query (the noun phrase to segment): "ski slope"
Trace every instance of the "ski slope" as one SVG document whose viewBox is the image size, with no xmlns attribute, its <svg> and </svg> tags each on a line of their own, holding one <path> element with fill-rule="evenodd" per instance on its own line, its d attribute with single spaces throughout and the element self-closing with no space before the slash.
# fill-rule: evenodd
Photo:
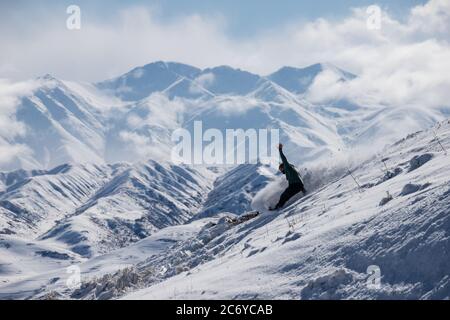
<svg viewBox="0 0 450 320">
<path fill-rule="evenodd" d="M 388 171 L 378 157 L 358 165 L 352 172 L 360 185 L 360 189 L 348 174 L 331 183 L 324 181 L 323 186 L 279 213 L 269 213 L 236 227 L 229 227 L 221 220 L 207 230 L 203 230 L 197 238 L 173 247 L 170 252 L 137 269 L 144 270 L 149 266 L 172 266 L 184 271 L 156 282 L 142 285 L 148 287 L 124 294 L 124 299 L 359 299 L 448 299 L 450 295 L 450 215 L 449 155 L 444 153 L 432 130 L 411 135 L 386 149 L 383 155 Z M 381 269 L 381 288 L 374 289 L 367 285 L 367 268 L 373 264 Z M 450 123 L 446 121 L 437 128 L 442 146 L 450 147 Z M 387 191 L 393 199 L 383 204 Z M 198 238 L 204 242 L 198 246 Z M 192 252 L 188 255 L 183 253 L 188 250 Z"/>
<path fill-rule="evenodd" d="M 369 299 L 410 298 L 436 299 L 449 298 L 449 157 L 445 150 L 450 150 L 448 107 L 388 106 L 339 101 L 317 104 L 308 99 L 308 89 L 321 72 L 333 72 L 342 81 L 352 81 L 356 76 L 329 64 L 317 64 L 303 69 L 285 67 L 270 75 L 263 76 L 225 66 L 201 69 L 177 63 L 157 62 L 133 70 L 121 76 L 95 84 L 59 80 L 47 75 L 36 80 L 33 91 L 18 95 L 11 121 L 18 121 L 27 129 L 15 136 L 0 136 L 0 140 L 28 151 L 8 162 L 0 163 L 0 298 L 5 299 L 242 299 L 246 298 L 289 299 Z M 275 204 L 286 185 L 285 179 L 265 165 L 243 165 L 225 168 L 175 166 L 167 156 L 172 146 L 171 131 L 176 128 L 192 129 L 195 121 L 202 121 L 204 128 L 228 129 L 279 128 L 288 159 L 297 166 L 304 179 L 308 193 L 304 198 L 294 197 L 283 211 L 275 213 L 266 212 L 267 206 Z M 262 211 L 263 215 L 239 225 L 230 225 L 226 220 L 254 209 Z M 369 266 L 376 266 L 381 271 L 381 288 L 374 289 L 367 285 Z M 82 285 L 78 290 L 67 286 L 71 267 L 79 267 Z"/>
<path fill-rule="evenodd" d="M 449 154 L 442 150 L 450 147 L 450 124 L 447 120 L 432 129 L 412 134 L 385 149 L 381 156 L 373 157 L 349 168 L 345 162 L 327 170 L 316 168 L 305 178 L 306 184 L 313 188 L 308 195 L 279 212 L 265 212 L 260 216 L 238 225 L 229 224 L 226 218 L 235 215 L 226 211 L 208 218 L 199 219 L 180 226 L 170 227 L 127 247 L 83 261 L 80 265 L 84 281 L 80 289 L 70 290 L 64 285 L 64 268 L 51 275 L 35 276 L 25 282 L 13 283 L 0 287 L 3 296 L 26 298 L 99 299 L 358 299 L 448 299 L 450 295 L 450 234 L 450 190 L 449 179 L 450 167 Z M 377 289 L 367 284 L 370 266 L 376 266 L 381 271 L 381 286 Z M 39 283 L 38 289 L 32 292 L 21 287 L 34 282 Z M 273 181 L 259 192 L 266 193 L 274 185 Z"/>
</svg>

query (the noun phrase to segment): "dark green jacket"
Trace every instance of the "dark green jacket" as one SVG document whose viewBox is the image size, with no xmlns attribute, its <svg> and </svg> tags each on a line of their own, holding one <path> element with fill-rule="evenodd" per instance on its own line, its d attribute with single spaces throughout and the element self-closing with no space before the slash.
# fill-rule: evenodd
<svg viewBox="0 0 450 320">
<path fill-rule="evenodd" d="M 301 178 L 300 178 L 298 173 L 292 165 L 290 165 L 286 158 L 281 149 L 280 150 L 280 156 L 282 160 L 284 167 L 286 177 L 287 181 L 288 179 L 289 185 L 296 184 L 303 184 Z"/>
</svg>

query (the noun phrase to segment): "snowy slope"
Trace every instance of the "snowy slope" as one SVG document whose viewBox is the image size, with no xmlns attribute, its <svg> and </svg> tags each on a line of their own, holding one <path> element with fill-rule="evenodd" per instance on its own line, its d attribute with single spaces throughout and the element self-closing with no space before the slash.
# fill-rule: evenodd
<svg viewBox="0 0 450 320">
<path fill-rule="evenodd" d="M 160 254 L 178 242 L 186 241 L 196 235 L 209 220 L 205 219 L 185 225 L 180 225 L 164 228 L 144 239 L 128 246 L 103 255 L 99 255 L 89 260 L 59 247 L 53 243 L 27 241 L 27 244 L 21 240 L 11 236 L 3 236 L 0 240 L 1 263 L 0 284 L 0 299 L 19 299 L 44 297 L 50 292 L 71 292 L 67 285 L 71 273 L 67 272 L 69 267 L 79 267 L 83 283 L 110 273 L 114 273 L 120 270 L 124 270 L 144 261 L 149 257 Z"/>
<path fill-rule="evenodd" d="M 136 68 L 125 74 L 116 78 L 98 83 L 96 86 L 101 89 L 108 91 L 126 101 L 133 101 L 140 100 L 147 97 L 154 92 L 160 92 L 166 89 L 174 83 L 183 78 L 192 79 L 198 74 L 200 73 L 200 69 L 190 66 L 184 64 L 158 61 L 141 67 Z"/>
<path fill-rule="evenodd" d="M 21 101 L 17 108 L 15 116 L 17 121 L 25 125 L 27 131 L 22 135 L 16 137 L 15 142 L 27 146 L 33 152 L 25 157 L 17 158 L 15 163 L 10 164 L 10 168 L 43 168 L 48 169 L 69 162 L 94 162 L 100 164 L 104 162 L 103 156 L 104 144 L 104 123 L 102 117 L 97 113 L 96 109 L 81 96 L 77 95 L 60 81 L 49 76 L 38 79 L 42 85 L 36 89 L 33 95 L 22 97 Z"/>
<path fill-rule="evenodd" d="M 201 211 L 190 220 L 195 220 L 216 215 L 222 212 L 232 212 L 239 215 L 251 210 L 252 201 L 257 192 L 266 187 L 268 183 L 274 179 L 274 172 L 269 166 L 265 166 L 260 164 L 254 165 L 247 164 L 238 166 L 218 178 L 214 183 L 213 189 L 208 195 L 202 206 Z"/>
<path fill-rule="evenodd" d="M 416 106 L 387 106 L 334 101 L 321 104 L 309 102 L 306 93 L 316 77 L 325 71 L 337 74 L 341 81 L 352 81 L 355 76 L 329 64 L 318 64 L 302 69 L 286 67 L 266 77 L 225 66 L 202 70 L 178 63 L 157 62 L 133 70 L 114 79 L 94 84 L 61 81 L 48 75 L 37 80 L 39 84 L 32 93 L 21 96 L 11 120 L 22 122 L 27 130 L 13 137 L 0 137 L 0 141 L 26 146 L 31 151 L 8 162 L 0 162 L 0 298 L 41 298 L 47 295 L 64 298 L 351 298 L 449 298 L 449 244 L 448 159 L 439 143 L 450 149 L 449 124 L 432 127 L 449 114 L 449 108 L 426 109 Z M 301 171 L 309 194 L 279 214 L 265 214 L 252 221 L 231 227 L 223 217 L 265 207 L 277 199 L 286 182 L 264 165 L 245 165 L 229 168 L 175 166 L 170 163 L 171 131 L 180 127 L 193 131 L 194 121 L 202 121 L 204 129 L 278 129 L 288 157 Z M 77 292 L 65 286 L 67 266 L 82 265 L 84 287 Z M 373 264 L 381 268 L 383 288 L 375 291 L 366 287 L 366 268 Z M 390 146 L 381 153 L 383 146 L 417 130 L 424 130 Z M 435 130 L 441 140 L 434 138 Z"/>
<path fill-rule="evenodd" d="M 196 299 L 221 298 L 289 298 L 318 299 L 355 298 L 416 298 L 441 299 L 450 297 L 450 215 L 450 195 L 449 182 L 450 162 L 431 130 L 411 135 L 385 150 L 384 158 L 389 170 L 383 173 L 382 159 L 372 159 L 355 168 L 353 174 L 362 187 L 358 189 L 352 178 L 348 175 L 317 190 L 303 200 L 277 214 L 268 214 L 240 226 L 219 233 L 191 254 L 194 258 L 180 263 L 189 271 L 169 277 L 154 285 L 126 296 L 131 299 L 154 298 L 192 298 Z M 379 266 L 382 277 L 380 289 L 371 289 L 366 286 L 367 268 L 371 265 Z M 450 124 L 446 122 L 438 130 L 441 142 L 446 148 L 450 148 Z M 167 255 L 154 262 L 164 265 L 182 253 L 182 246 L 173 248 L 173 256 Z M 393 199 L 382 205 L 386 192 L 390 193 Z M 197 249 L 192 242 L 184 244 L 185 248 Z M 198 261 L 203 254 L 209 262 L 202 263 Z M 217 226 L 210 229 L 211 234 Z"/>
<path fill-rule="evenodd" d="M 107 251 L 141 239 L 164 227 L 183 223 L 193 216 L 196 208 L 200 209 L 203 199 L 209 191 L 215 178 L 215 174 L 205 169 L 194 169 L 149 161 L 135 165 L 123 164 L 97 166 L 88 164 L 84 165 L 61 166 L 49 171 L 28 172 L 22 171 L 4 174 L 5 188 L 0 194 L 0 234 L 11 234 L 29 239 L 54 240 L 64 247 L 84 256 L 89 256 L 94 253 Z"/>
<path fill-rule="evenodd" d="M 0 206 L 1 216 L 0 233 L 11 233 L 23 236 L 35 237 L 47 230 L 58 220 L 72 213 L 93 195 L 110 178 L 111 172 L 107 166 L 83 165 L 72 166 L 64 165 L 48 171 L 28 172 L 11 172 L 7 174 L 7 186 L 0 195 Z"/>
<path fill-rule="evenodd" d="M 77 255 L 62 247 L 54 244 L 38 242 L 31 240 L 23 239 L 23 237 L 0 235 L 0 253 L 1 257 L 0 262 L 0 284 L 3 285 L 12 282 L 16 283 L 20 281 L 25 277 L 36 276 L 45 274 L 50 270 L 63 268 L 80 261 Z"/>
<path fill-rule="evenodd" d="M 405 299 L 442 299 L 450 297 L 450 236 L 450 221 L 449 156 L 440 147 L 450 148 L 450 121 L 433 128 L 438 132 L 439 140 L 435 138 L 432 130 L 415 133 L 387 148 L 381 158 L 372 158 L 352 168 L 352 174 L 360 188 L 348 173 L 330 181 L 323 180 L 310 194 L 280 212 L 268 213 L 240 225 L 230 225 L 223 216 L 216 217 L 188 239 L 178 242 L 163 252 L 152 256 L 130 269 L 99 279 L 86 282 L 80 290 L 60 292 L 61 297 L 83 298 L 170 299 L 237 299 L 252 298 L 279 299 L 353 299 L 357 298 L 380 299 L 398 298 Z M 381 270 L 381 288 L 367 286 L 367 268 L 374 265 Z"/>
<path fill-rule="evenodd" d="M 151 162 L 129 168 L 118 173 L 72 214 L 61 220 L 44 234 L 39 239 L 53 239 L 66 244 L 73 251 L 85 256 L 91 256 L 110 251 L 115 248 L 120 248 L 143 238 L 164 227 L 181 224 L 190 219 L 200 208 L 204 197 L 209 191 L 215 175 L 207 170 L 195 170 L 181 167 L 164 165 Z"/>
</svg>

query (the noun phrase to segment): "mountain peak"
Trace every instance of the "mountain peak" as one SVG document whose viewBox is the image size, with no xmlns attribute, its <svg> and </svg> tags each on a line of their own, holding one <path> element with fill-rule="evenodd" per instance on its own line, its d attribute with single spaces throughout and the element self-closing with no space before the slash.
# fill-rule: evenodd
<svg viewBox="0 0 450 320">
<path fill-rule="evenodd" d="M 177 62 L 167 61 L 156 61 L 137 68 L 136 69 L 152 70 L 152 71 L 156 69 L 166 70 L 170 72 L 173 72 L 185 77 L 191 78 L 196 74 L 202 71 L 198 68 L 187 64 Z"/>
<path fill-rule="evenodd" d="M 157 61 L 143 66 L 138 67 L 114 79 L 104 81 L 96 84 L 98 88 L 113 91 L 121 98 L 127 101 L 139 100 L 149 96 L 152 93 L 165 90 L 175 82 L 181 78 L 185 78 L 192 79 L 202 71 L 200 69 L 185 64 L 172 62 Z"/>
<path fill-rule="evenodd" d="M 261 80 L 269 80 L 286 90 L 294 94 L 301 94 L 305 92 L 318 74 L 325 70 L 331 70 L 337 73 L 344 81 L 355 76 L 340 69 L 328 62 L 314 64 L 304 68 L 299 68 L 288 66 L 284 66 L 274 73 L 266 77 L 238 68 L 234 68 L 228 65 L 221 65 L 204 69 L 181 63 L 160 60 L 135 68 L 119 77 L 96 84 L 98 88 L 113 92 L 122 99 L 126 101 L 134 101 L 143 99 L 155 92 L 163 92 L 178 84 L 183 78 L 191 81 L 202 80 L 201 76 L 207 76 L 207 83 L 200 82 L 204 89 L 214 94 L 219 94 L 245 95 L 257 89 Z M 187 92 L 183 88 L 182 92 Z"/>
<path fill-rule="evenodd" d="M 267 78 L 289 91 L 297 94 L 301 94 L 305 92 L 313 82 L 317 75 L 326 70 L 330 70 L 338 74 L 344 80 L 350 80 L 357 76 L 340 69 L 331 63 L 327 62 L 323 63 L 318 63 L 302 68 L 297 68 L 289 66 L 284 66 L 277 71 L 267 76 Z"/>
<path fill-rule="evenodd" d="M 324 70 L 329 68 L 334 65 L 327 63 L 317 63 L 302 68 L 290 66 L 284 66 L 279 69 L 275 72 L 269 75 L 268 78 L 272 77 L 276 75 L 289 75 L 296 74 L 294 75 L 310 73 L 312 74 L 319 73 Z"/>
<path fill-rule="evenodd" d="M 167 68 L 167 65 L 168 63 L 164 61 L 160 60 L 159 61 L 155 61 L 147 64 L 143 67 L 152 66 L 158 66 Z"/>
<path fill-rule="evenodd" d="M 37 80 L 48 81 L 57 81 L 59 82 L 60 80 L 56 78 L 52 75 L 47 73 L 48 74 L 46 74 L 42 76 L 40 76 L 36 78 Z"/>
<path fill-rule="evenodd" d="M 234 94 L 243 95 L 247 94 L 256 89 L 258 82 L 261 78 L 260 76 L 240 69 L 236 69 L 225 65 L 212 68 L 208 68 L 202 71 L 200 75 L 212 74 L 213 78 L 207 89 L 216 94 Z"/>
<path fill-rule="evenodd" d="M 34 79 L 40 84 L 40 88 L 43 89 L 52 89 L 56 87 L 63 88 L 65 88 L 66 87 L 64 83 L 59 79 L 50 74 L 45 74 Z"/>
</svg>

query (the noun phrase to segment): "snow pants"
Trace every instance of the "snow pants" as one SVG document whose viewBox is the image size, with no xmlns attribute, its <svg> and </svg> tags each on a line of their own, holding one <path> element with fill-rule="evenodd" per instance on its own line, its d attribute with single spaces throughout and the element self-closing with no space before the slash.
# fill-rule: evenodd
<svg viewBox="0 0 450 320">
<path fill-rule="evenodd" d="M 300 192 L 306 193 L 304 186 L 302 183 L 296 183 L 298 184 L 293 184 L 289 185 L 287 189 L 283 192 L 278 203 L 275 208 L 275 209 L 279 209 L 283 207 L 287 201 L 295 195 Z"/>
</svg>

